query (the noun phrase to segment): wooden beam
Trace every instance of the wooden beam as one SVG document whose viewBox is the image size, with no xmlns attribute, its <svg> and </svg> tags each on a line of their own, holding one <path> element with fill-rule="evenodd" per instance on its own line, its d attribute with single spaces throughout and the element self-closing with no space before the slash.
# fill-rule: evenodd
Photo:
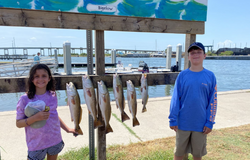
<svg viewBox="0 0 250 160">
<path fill-rule="evenodd" d="M 102 30 L 95 30 L 95 52 L 96 76 L 97 74 L 99 78 L 100 75 L 105 75 L 105 62 L 104 43 L 104 31 Z M 106 130 L 105 126 L 100 126 L 102 127 L 98 127 L 97 132 L 97 160 L 106 160 Z M 100 119 L 104 125 L 104 122 L 99 103 L 97 103 L 96 106 L 98 114 L 98 119 Z M 96 95 L 97 101 L 99 101 L 98 87 L 97 89 L 97 97 Z M 105 84 L 107 85 L 106 82 Z"/>
<path fill-rule="evenodd" d="M 28 78 L 26 77 L 14 77 L 12 78 L 0 78 L 0 93 L 7 93 L 26 92 L 27 90 L 27 84 Z M 150 86 L 157 85 L 174 84 L 178 74 L 178 72 L 169 72 L 165 73 L 159 73 L 147 74 L 148 76 L 148 85 Z M 56 84 L 56 90 L 66 90 L 66 83 L 70 82 L 74 83 L 77 89 L 82 89 L 82 76 L 78 75 L 70 75 L 68 76 L 52 76 L 55 78 Z M 92 80 L 94 87 L 97 88 L 97 82 L 101 80 L 103 80 L 109 89 L 113 87 L 113 77 L 112 73 L 107 75 L 101 75 L 103 76 L 95 75 L 89 75 Z M 141 74 L 120 74 L 121 79 L 123 84 L 123 87 L 126 87 L 126 82 L 127 80 L 131 80 L 134 84 L 136 87 L 140 86 L 140 82 Z"/>
<path fill-rule="evenodd" d="M 123 31 L 144 32 L 169 33 L 192 34 L 204 34 L 205 22 L 201 21 L 189 21 L 179 20 L 161 19 L 153 18 L 133 17 L 119 16 L 109 15 L 93 14 L 77 13 L 67 12 L 45 11 L 41 10 L 21 9 L 4 8 L 0 8 L 0 26 L 19 26 L 30 27 L 53 28 L 78 29 L 93 30 Z"/>
<path fill-rule="evenodd" d="M 105 74 L 105 61 L 104 44 L 104 31 L 102 30 L 96 30 L 95 33 L 95 61 L 96 67 L 95 65 L 96 70 L 96 74 L 99 75 Z"/>
<path fill-rule="evenodd" d="M 190 62 L 188 58 L 188 49 L 191 44 L 196 41 L 196 35 L 194 34 L 186 34 L 185 44 L 185 48 L 184 63 L 184 69 L 186 69 L 190 67 Z"/>
</svg>

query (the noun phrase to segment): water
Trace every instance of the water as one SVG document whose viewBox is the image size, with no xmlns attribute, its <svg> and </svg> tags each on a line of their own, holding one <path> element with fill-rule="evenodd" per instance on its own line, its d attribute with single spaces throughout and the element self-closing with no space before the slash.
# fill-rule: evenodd
<svg viewBox="0 0 250 160">
<path fill-rule="evenodd" d="M 217 79 L 217 85 L 218 91 L 225 91 L 246 89 L 250 89 L 250 73 L 249 75 L 250 65 L 249 60 L 204 60 L 204 67 L 209 70 L 213 71 Z M 158 67 L 162 66 L 162 67 L 166 65 L 166 58 L 125 58 L 117 57 L 116 62 L 121 61 L 127 67 L 130 63 L 134 67 L 138 67 L 139 61 L 143 61 L 147 63 L 149 67 Z M 25 93 L 12 93 L 0 94 L 0 111 L 6 111 L 15 110 L 18 101 L 20 96 Z M 171 96 L 173 91 L 173 85 L 159 85 L 155 86 L 149 86 L 149 98 L 158 97 Z M 61 90 L 57 91 L 58 101 L 58 106 L 63 106 L 67 105 L 67 99 L 65 90 Z M 77 63 L 87 63 L 87 57 L 72 57 L 72 62 Z M 81 99 L 81 103 L 84 104 L 83 92 L 82 88 L 78 90 Z M 73 72 L 78 71 L 83 71 L 87 68 L 73 68 Z M 140 93 L 139 88 L 136 88 L 137 98 L 140 99 L 141 97 Z M 110 87 L 110 94 L 111 100 L 114 100 L 113 91 Z M 111 63 L 111 58 L 106 56 L 105 61 L 107 63 Z M 58 61 L 62 63 L 63 61 L 63 57 L 58 57 Z M 175 58 L 172 58 L 172 65 L 175 64 Z M 182 59 L 182 70 L 184 67 L 184 59 Z M 63 72 L 63 68 L 59 68 L 59 72 Z M 126 96 L 126 88 L 124 88 L 124 93 Z M 93 61 L 95 62 L 95 58 Z"/>
</svg>

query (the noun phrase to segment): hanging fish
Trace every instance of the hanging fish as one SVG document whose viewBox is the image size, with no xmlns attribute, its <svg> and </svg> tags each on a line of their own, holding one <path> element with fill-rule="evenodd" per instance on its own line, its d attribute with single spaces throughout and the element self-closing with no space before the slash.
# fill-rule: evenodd
<svg viewBox="0 0 250 160">
<path fill-rule="evenodd" d="M 120 75 L 114 74 L 113 75 L 113 90 L 117 108 L 119 108 L 119 109 L 121 113 L 121 119 L 123 123 L 125 120 L 129 120 L 130 119 L 127 114 L 126 114 L 124 110 L 125 106 L 125 100 L 123 92 L 122 82 L 119 76 Z"/>
<path fill-rule="evenodd" d="M 99 81 L 101 82 L 98 82 L 98 90 L 99 102 L 99 106 L 101 111 L 102 117 L 105 123 L 106 134 L 110 132 L 114 132 L 113 131 L 109 123 L 111 115 L 111 111 L 110 98 L 109 93 L 106 86 L 103 81 Z"/>
<path fill-rule="evenodd" d="M 142 74 L 141 81 L 141 88 L 142 102 L 143 105 L 142 112 L 146 112 L 147 111 L 146 106 L 146 105 L 148 101 L 148 96 L 149 98 L 148 94 L 148 90 L 147 79 L 147 74 Z"/>
<path fill-rule="evenodd" d="M 137 109 L 137 104 L 136 93 L 135 88 L 131 80 L 127 80 L 129 81 L 126 81 L 127 85 L 127 99 L 130 112 L 132 114 L 133 122 L 133 127 L 137 125 L 141 125 L 140 124 L 136 117 Z"/>
<path fill-rule="evenodd" d="M 97 117 L 98 113 L 97 115 L 96 102 L 96 97 L 95 92 L 92 81 L 91 80 L 89 76 L 87 75 L 83 76 L 82 75 L 82 80 L 84 96 L 85 102 L 87 106 L 89 113 L 93 118 L 94 124 L 94 128 L 96 128 L 100 126 L 102 126 L 102 122 L 100 120 L 99 121 Z"/>
</svg>

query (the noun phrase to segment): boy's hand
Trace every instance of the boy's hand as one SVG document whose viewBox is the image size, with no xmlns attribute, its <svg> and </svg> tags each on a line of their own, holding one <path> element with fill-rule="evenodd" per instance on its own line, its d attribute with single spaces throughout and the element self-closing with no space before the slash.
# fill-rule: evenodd
<svg viewBox="0 0 250 160">
<path fill-rule="evenodd" d="M 178 128 L 178 126 L 170 126 L 170 128 L 176 132 L 177 132 Z"/>
<path fill-rule="evenodd" d="M 203 130 L 203 134 L 207 134 L 211 132 L 213 130 L 205 126 Z"/>
</svg>

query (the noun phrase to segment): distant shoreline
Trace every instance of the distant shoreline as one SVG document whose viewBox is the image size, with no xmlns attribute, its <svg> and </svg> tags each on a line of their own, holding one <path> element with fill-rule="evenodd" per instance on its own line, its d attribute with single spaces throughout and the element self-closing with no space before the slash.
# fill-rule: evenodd
<svg viewBox="0 0 250 160">
<path fill-rule="evenodd" d="M 207 56 L 206 59 L 211 60 L 250 60 L 250 56 Z"/>
</svg>

